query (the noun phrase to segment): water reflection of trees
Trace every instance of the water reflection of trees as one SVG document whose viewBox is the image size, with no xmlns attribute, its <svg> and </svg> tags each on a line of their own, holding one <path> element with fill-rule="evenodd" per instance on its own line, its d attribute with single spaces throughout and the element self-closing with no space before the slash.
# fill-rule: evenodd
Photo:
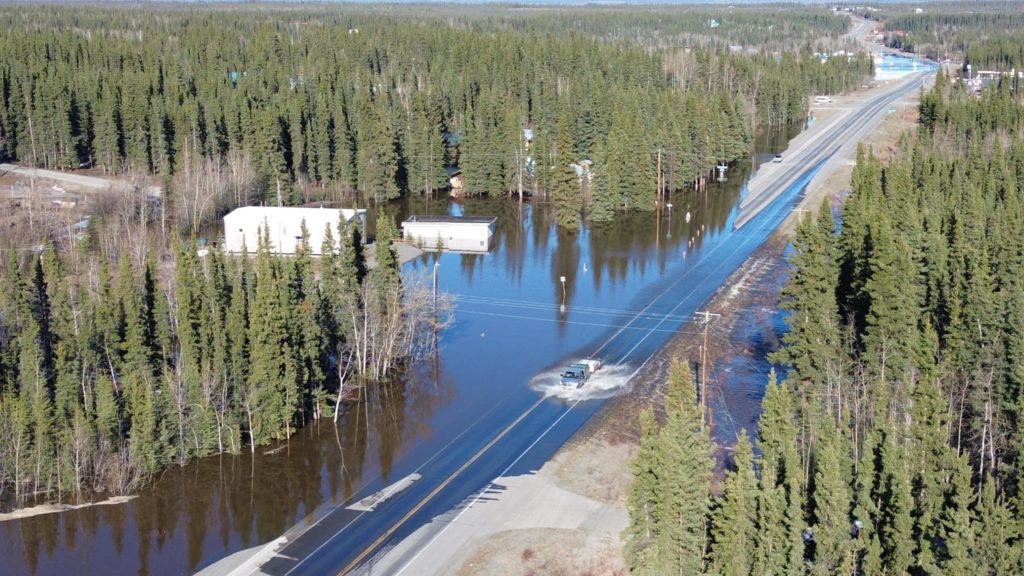
<svg viewBox="0 0 1024 576">
<path fill-rule="evenodd" d="M 75 549 L 80 542 L 102 563 L 106 551 L 115 558 L 109 563 L 140 574 L 176 574 L 195 571 L 208 562 L 239 549 L 250 548 L 277 537 L 329 500 L 334 504 L 350 500 L 359 488 L 380 474 L 387 480 L 399 456 L 414 440 L 431 435 L 431 419 L 438 407 L 452 400 L 453 386 L 438 365 L 428 360 L 394 381 L 365 389 L 335 426 L 329 419 L 303 427 L 288 443 L 255 454 L 221 455 L 196 460 L 184 467 L 169 469 L 157 481 L 129 504 L 89 507 L 57 514 L 43 515 L 2 523 L 12 573 L 78 573 L 80 566 Z M 126 538 L 126 531 L 135 528 L 135 538 Z"/>
<path fill-rule="evenodd" d="M 670 198 L 673 208 L 651 212 L 622 214 L 616 221 L 592 229 L 588 235 L 590 262 L 595 291 L 605 284 L 613 286 L 627 281 L 632 271 L 643 275 L 652 265 L 657 265 L 660 271 L 682 250 L 691 251 L 701 245 L 709 232 L 720 230 L 726 226 L 749 169 L 743 166 L 736 166 L 732 177 L 725 183 L 713 183 L 704 191 L 692 190 L 676 194 Z M 690 213 L 690 221 L 686 220 L 686 213 Z"/>
<path fill-rule="evenodd" d="M 129 572 L 171 574 L 194 571 L 210 559 L 273 539 L 326 502 L 338 503 L 348 500 L 377 473 L 389 478 L 403 450 L 415 439 L 429 437 L 436 408 L 452 399 L 453 388 L 438 365 L 426 362 L 409 371 L 401 380 L 366 389 L 336 426 L 328 421 L 302 428 L 280 452 L 217 456 L 197 460 L 182 468 L 170 469 L 131 504 L 93 507 L 3 523 L 5 566 L 13 573 L 78 573 L 81 560 L 75 549 L 81 542 L 91 557 L 111 558 L 109 564 Z M 698 248 L 709 234 L 722 231 L 751 169 L 749 162 L 731 166 L 727 183 L 711 182 L 705 191 L 689 191 L 672 196 L 672 212 L 623 213 L 614 222 L 574 234 L 556 231 L 550 206 L 500 198 L 476 200 L 459 208 L 464 214 L 497 216 L 493 255 L 470 255 L 459 260 L 465 276 L 475 276 L 489 257 L 499 256 L 508 282 L 520 284 L 528 266 L 550 270 L 556 302 L 562 302 L 560 276 L 566 276 L 566 304 L 572 301 L 584 252 L 595 289 L 626 282 L 632 270 L 642 273 L 654 264 L 663 270 L 676 252 Z M 411 214 L 449 214 L 452 210 L 451 199 L 417 197 L 383 208 L 401 221 Z M 755 148 L 773 153 L 783 147 L 792 133 L 761 134 Z M 424 256 L 427 266 L 438 256 Z"/>
<path fill-rule="evenodd" d="M 643 275 L 653 264 L 663 270 L 680 250 L 690 251 L 702 245 L 705 235 L 723 230 L 751 170 L 751 162 L 744 161 L 732 164 L 726 182 L 711 181 L 705 190 L 688 190 L 671 196 L 672 210 L 621 213 L 614 221 L 589 228 L 579 233 L 569 233 L 555 226 L 552 205 L 540 202 L 520 204 L 517 200 L 503 197 L 475 199 L 463 204 L 444 197 L 432 198 L 414 197 L 387 208 L 399 221 L 413 214 L 440 214 L 459 213 L 469 216 L 493 216 L 498 219 L 491 254 L 500 257 L 504 273 L 510 282 L 520 285 L 528 261 L 550 262 L 555 301 L 561 304 L 563 295 L 559 277 L 566 276 L 566 304 L 570 302 L 582 256 L 581 243 L 585 245 L 589 254 L 587 266 L 596 290 L 606 282 L 613 286 L 626 281 L 633 270 Z M 470 287 L 490 256 L 482 254 L 460 254 L 459 264 L 466 287 Z M 786 130 L 759 133 L 755 149 L 773 151 L 782 148 L 794 132 Z M 687 211 L 691 217 L 686 221 Z"/>
<path fill-rule="evenodd" d="M 576 290 L 576 280 L 580 265 L 580 247 L 578 241 L 579 233 L 575 230 L 567 230 L 559 226 L 556 230 L 557 246 L 551 261 L 551 271 L 552 281 L 555 291 L 555 301 L 568 307 L 571 303 Z M 566 315 L 565 309 L 559 309 L 558 322 L 560 334 L 564 334 Z M 565 281 L 560 281 L 563 276 Z"/>
</svg>

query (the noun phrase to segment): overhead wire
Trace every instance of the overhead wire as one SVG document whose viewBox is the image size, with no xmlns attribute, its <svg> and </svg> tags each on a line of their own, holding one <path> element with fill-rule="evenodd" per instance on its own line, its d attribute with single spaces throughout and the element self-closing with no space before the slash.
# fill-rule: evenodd
<svg viewBox="0 0 1024 576">
<path fill-rule="evenodd" d="M 513 300 L 487 297 L 456 295 L 456 301 L 474 304 L 534 310 L 562 310 L 561 304 L 521 300 Z M 659 319 L 666 318 L 680 320 L 686 320 L 689 318 L 679 315 L 667 314 L 661 314 L 654 312 L 646 312 L 642 309 L 623 309 L 603 307 L 594 307 L 574 305 L 564 307 L 566 311 L 572 311 L 585 314 L 619 316 L 627 316 L 651 319 Z"/>
<path fill-rule="evenodd" d="M 585 322 L 573 320 L 566 320 L 555 318 L 540 318 L 540 317 L 490 312 L 475 310 L 460 310 L 460 312 L 471 314 L 506 318 L 541 321 L 604 328 L 615 328 L 621 330 L 635 330 L 649 332 L 682 333 L 687 334 L 697 334 L 698 332 L 683 331 L 679 330 L 660 328 L 649 328 L 641 326 L 631 326 L 629 323 L 625 324 L 610 324 L 590 322 Z"/>
</svg>

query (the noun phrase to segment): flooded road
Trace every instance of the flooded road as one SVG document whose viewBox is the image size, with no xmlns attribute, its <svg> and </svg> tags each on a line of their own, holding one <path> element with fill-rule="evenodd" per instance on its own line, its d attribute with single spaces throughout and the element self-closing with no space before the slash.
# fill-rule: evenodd
<svg viewBox="0 0 1024 576">
<path fill-rule="evenodd" d="M 913 73 L 920 72 L 932 72 L 938 69 L 938 65 L 934 62 L 929 61 L 913 56 L 888 52 L 875 58 L 875 81 L 887 82 L 901 79 Z"/>
<path fill-rule="evenodd" d="M 335 424 L 328 422 L 306 426 L 286 445 L 237 456 L 224 455 L 199 460 L 181 468 L 169 468 L 135 500 L 120 506 L 100 506 L 0 523 L 0 541 L 5 574 L 189 574 L 234 552 L 266 543 L 298 524 L 310 525 L 333 508 L 368 495 L 418 469 L 428 470 L 489 441 L 484 430 L 494 429 L 533 404 L 540 416 L 555 415 L 566 406 L 563 399 L 546 400 L 545 379 L 571 357 L 588 353 L 663 293 L 680 273 L 704 274 L 697 262 L 725 264 L 725 258 L 740 259 L 767 233 L 768 224 L 733 233 L 730 222 L 751 164 L 769 159 L 785 146 L 785 136 L 761 140 L 752 162 L 730 168 L 729 182 L 673 197 L 671 211 L 624 215 L 611 225 L 569 233 L 555 228 L 550 207 L 497 199 L 456 203 L 415 198 L 396 208 L 398 216 L 445 213 L 496 216 L 498 220 L 493 250 L 486 254 L 426 254 L 406 265 L 408 274 L 429 273 L 437 261 L 440 288 L 456 296 L 455 324 L 442 336 L 439 355 L 414 367 L 394 383 L 373 388 Z M 608 357 L 644 353 L 661 345 L 690 315 L 669 313 L 670 307 L 650 313 L 651 335 L 640 350 L 607 350 Z M 595 400 L 580 403 L 559 434 L 569 434 L 602 405 L 598 399 L 624 391 L 628 378 L 612 378 L 591 389 Z M 716 287 L 714 278 L 694 278 L 677 288 L 695 301 Z M 565 438 L 556 434 L 545 438 L 535 452 L 539 457 L 556 449 Z M 457 501 L 436 501 L 426 514 L 455 505 Z M 727 249 L 727 243 L 742 239 L 743 250 Z M 515 464 L 526 469 L 536 463 L 526 460 Z M 765 217 L 769 223 L 784 207 Z M 468 486 L 479 479 L 463 478 Z"/>
</svg>

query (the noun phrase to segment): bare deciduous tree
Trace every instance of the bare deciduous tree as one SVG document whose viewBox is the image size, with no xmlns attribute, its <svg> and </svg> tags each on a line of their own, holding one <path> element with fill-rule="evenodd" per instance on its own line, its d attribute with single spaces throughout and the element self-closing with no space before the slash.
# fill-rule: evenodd
<svg viewBox="0 0 1024 576">
<path fill-rule="evenodd" d="M 401 290 L 383 293 L 372 286 L 372 282 L 364 283 L 361 292 L 361 306 L 352 306 L 349 310 L 353 336 L 348 343 L 348 356 L 355 367 L 353 371 L 367 380 L 378 381 L 386 377 L 396 366 L 397 362 L 413 362 L 431 353 L 436 345 L 436 333 L 451 324 L 452 302 L 448 295 L 436 296 L 424 276 L 406 278 Z"/>
</svg>

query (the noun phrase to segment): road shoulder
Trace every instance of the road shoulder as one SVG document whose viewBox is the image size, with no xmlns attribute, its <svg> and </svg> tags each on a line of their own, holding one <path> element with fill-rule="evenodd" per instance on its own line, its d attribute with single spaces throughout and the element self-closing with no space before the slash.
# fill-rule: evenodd
<svg viewBox="0 0 1024 576">
<path fill-rule="evenodd" d="M 500 498 L 516 506 L 490 508 L 488 521 L 461 543 L 458 553 L 446 560 L 444 572 L 462 575 L 523 573 L 615 575 L 627 573 L 623 560 L 621 533 L 628 519 L 625 502 L 632 475 L 628 467 L 639 441 L 638 412 L 648 406 L 660 406 L 661 387 L 672 358 L 698 359 L 699 338 L 689 333 L 698 332 L 688 324 L 636 376 L 631 394 L 612 400 L 534 476 L 508 485 Z M 816 211 L 826 197 L 833 207 L 839 206 L 848 188 L 856 153 L 856 141 L 838 151 L 809 184 L 800 206 L 768 240 L 717 291 L 705 307 L 722 315 L 709 346 L 712 350 L 714 364 L 724 368 L 717 376 L 722 393 L 711 401 L 722 403 L 734 421 L 730 429 L 753 428 L 767 373 L 766 354 L 779 343 L 775 315 L 787 269 L 785 254 L 797 217 L 804 211 Z M 900 135 L 913 127 L 917 117 L 917 92 L 894 104 L 895 111 L 860 139 L 884 160 L 898 150 Z M 561 501 L 562 506 L 581 506 L 588 514 L 616 516 L 621 522 L 590 525 L 580 521 L 575 527 L 553 527 L 540 523 L 530 526 L 526 519 L 537 518 L 540 511 L 534 507 L 548 508 L 551 498 L 559 498 L 566 491 L 579 497 Z M 520 519 L 514 528 L 503 529 L 506 514 Z M 550 498 L 526 498 L 526 494 L 551 490 Z M 730 365 L 743 365 L 754 369 L 729 371 Z M 603 512 L 590 508 L 598 503 Z"/>
</svg>

